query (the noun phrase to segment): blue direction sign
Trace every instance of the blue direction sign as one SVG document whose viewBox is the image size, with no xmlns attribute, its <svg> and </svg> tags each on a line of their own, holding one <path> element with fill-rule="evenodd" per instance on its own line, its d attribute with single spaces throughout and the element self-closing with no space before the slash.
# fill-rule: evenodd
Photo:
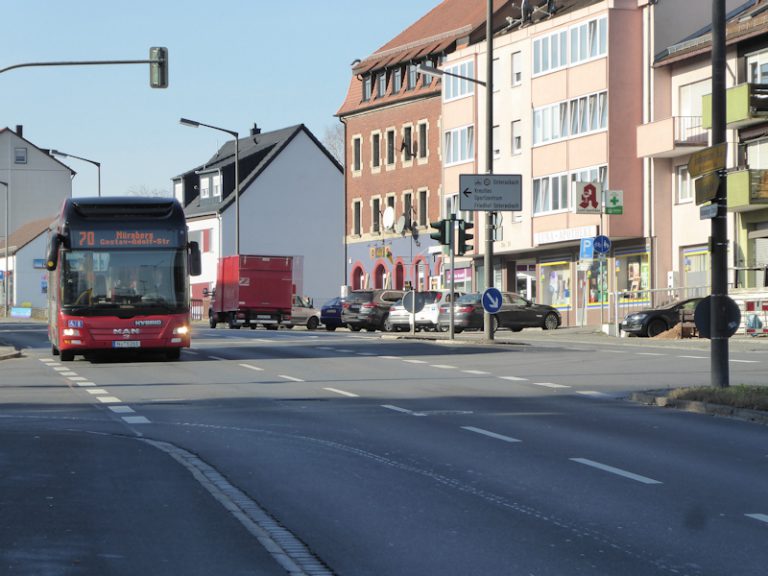
<svg viewBox="0 0 768 576">
<path fill-rule="evenodd" d="M 495 314 L 500 310 L 502 303 L 502 296 L 500 291 L 494 287 L 490 287 L 483 292 L 482 299 L 482 303 L 484 310 L 490 314 Z"/>
<path fill-rule="evenodd" d="M 611 242 L 608 236 L 600 235 L 594 238 L 593 246 L 595 251 L 600 254 L 607 254 L 610 250 L 611 246 Z"/>
</svg>

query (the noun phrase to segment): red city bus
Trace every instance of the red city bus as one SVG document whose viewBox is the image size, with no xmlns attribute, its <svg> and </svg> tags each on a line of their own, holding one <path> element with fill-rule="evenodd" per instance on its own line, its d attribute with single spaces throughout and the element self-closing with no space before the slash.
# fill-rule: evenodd
<svg viewBox="0 0 768 576">
<path fill-rule="evenodd" d="M 200 252 L 197 243 L 188 241 L 188 232 L 182 206 L 173 198 L 99 197 L 67 199 L 58 218 L 50 227 L 47 267 L 50 272 L 49 287 L 49 337 L 54 355 L 60 355 L 62 361 L 72 361 L 75 355 L 102 350 L 144 350 L 163 351 L 170 360 L 178 359 L 182 348 L 190 346 L 190 302 L 189 275 L 200 275 Z"/>
</svg>

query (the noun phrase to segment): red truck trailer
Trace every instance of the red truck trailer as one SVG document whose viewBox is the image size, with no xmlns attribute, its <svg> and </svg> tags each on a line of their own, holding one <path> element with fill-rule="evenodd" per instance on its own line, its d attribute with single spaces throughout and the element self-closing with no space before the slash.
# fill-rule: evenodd
<svg viewBox="0 0 768 576">
<path fill-rule="evenodd" d="M 293 297 L 292 256 L 233 255 L 220 258 L 217 271 L 217 283 L 213 291 L 209 312 L 209 326 L 214 329 L 218 323 L 227 323 L 230 329 L 239 329 L 242 325 L 253 329 L 260 324 L 269 329 L 277 329 L 281 323 L 290 322 Z"/>
</svg>

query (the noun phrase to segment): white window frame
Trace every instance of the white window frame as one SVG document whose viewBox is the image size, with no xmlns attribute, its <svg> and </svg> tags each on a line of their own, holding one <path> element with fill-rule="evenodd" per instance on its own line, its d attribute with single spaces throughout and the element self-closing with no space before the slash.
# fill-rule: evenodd
<svg viewBox="0 0 768 576">
<path fill-rule="evenodd" d="M 677 203 L 680 204 L 689 203 L 693 201 L 693 182 L 688 171 L 687 164 L 675 167 L 675 186 Z"/>
<path fill-rule="evenodd" d="M 607 165 L 600 165 L 569 172 L 564 172 L 542 176 L 533 179 L 531 189 L 531 201 L 533 217 L 543 216 L 571 211 L 574 205 L 573 190 L 575 181 L 598 181 L 602 183 L 603 189 L 607 189 L 608 182 L 607 177 Z M 555 202 L 555 193 L 558 198 Z"/>
<path fill-rule="evenodd" d="M 383 137 L 380 129 L 372 132 L 370 137 L 371 143 L 371 169 L 372 173 L 376 173 L 380 172 L 382 164 L 382 153 L 381 155 Z M 374 143 L 377 136 L 378 138 L 378 153 L 377 155 Z"/>
<path fill-rule="evenodd" d="M 27 164 L 28 160 L 28 151 L 27 147 L 14 147 L 14 164 Z"/>
<path fill-rule="evenodd" d="M 221 173 L 214 175 L 212 179 L 212 196 L 220 198 L 221 196 Z"/>
<path fill-rule="evenodd" d="M 607 91 L 601 91 L 534 109 L 533 114 L 533 130 L 532 139 L 533 147 L 569 138 L 573 138 L 608 130 L 608 96 Z"/>
<path fill-rule="evenodd" d="M 377 94 L 376 98 L 381 98 L 386 96 L 387 80 L 387 76 L 386 71 L 383 71 L 378 74 L 376 78 Z"/>
<path fill-rule="evenodd" d="M 511 155 L 518 155 L 522 153 L 522 120 L 513 120 L 510 125 L 511 129 L 511 137 L 510 141 L 511 147 Z"/>
<path fill-rule="evenodd" d="M 382 211 L 382 200 L 381 196 L 373 196 L 370 201 L 371 215 L 371 220 L 370 233 L 374 235 L 379 235 L 382 231 L 381 213 Z"/>
<path fill-rule="evenodd" d="M 415 157 L 414 150 L 414 125 L 411 123 L 402 124 L 401 131 L 401 145 L 400 156 L 403 167 L 407 167 L 412 165 Z M 406 134 L 410 129 L 410 142 L 408 146 L 405 146 L 406 138 Z"/>
<path fill-rule="evenodd" d="M 371 100 L 372 94 L 372 76 L 369 74 L 364 77 L 363 81 L 362 94 L 362 100 L 367 102 Z"/>
<path fill-rule="evenodd" d="M 607 17 L 602 17 L 582 22 L 569 28 L 569 52 L 568 63 L 573 66 L 594 60 L 606 56 L 607 52 Z"/>
<path fill-rule="evenodd" d="M 429 153 L 429 120 L 421 120 L 417 122 L 417 152 L 416 156 L 418 164 L 423 164 L 428 161 Z M 424 138 L 422 142 L 422 126 L 424 126 Z"/>
<path fill-rule="evenodd" d="M 390 127 L 386 129 L 384 141 L 385 142 L 384 163 L 387 169 L 392 169 L 396 166 L 398 153 L 397 148 L 397 131 L 395 127 Z M 391 146 L 392 150 L 391 163 L 390 161 L 390 144 Z"/>
<path fill-rule="evenodd" d="M 396 94 L 400 92 L 402 88 L 402 68 L 398 67 L 393 70 L 392 75 L 392 79 L 393 86 L 392 93 Z"/>
<path fill-rule="evenodd" d="M 518 86 L 522 84 L 522 53 L 519 51 L 511 53 L 511 86 Z"/>
<path fill-rule="evenodd" d="M 443 101 L 447 102 L 467 97 L 473 96 L 475 92 L 475 82 L 469 79 L 476 79 L 474 60 L 466 60 L 444 68 L 445 72 L 462 76 L 468 79 L 451 76 L 447 74 L 443 75 Z"/>
<path fill-rule="evenodd" d="M 474 125 L 469 125 L 447 130 L 444 132 L 444 165 L 448 166 L 475 161 L 475 147 Z"/>
<path fill-rule="evenodd" d="M 568 64 L 567 40 L 568 36 L 568 30 L 561 30 L 533 40 L 532 72 L 532 76 L 535 77 L 550 73 L 565 68 Z"/>
</svg>

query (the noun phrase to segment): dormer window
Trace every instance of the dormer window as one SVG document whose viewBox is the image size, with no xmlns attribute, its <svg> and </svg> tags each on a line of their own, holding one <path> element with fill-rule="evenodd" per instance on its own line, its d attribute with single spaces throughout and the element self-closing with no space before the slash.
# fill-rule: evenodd
<svg viewBox="0 0 768 576">
<path fill-rule="evenodd" d="M 408 65 L 408 90 L 412 90 L 416 88 L 416 84 L 418 79 L 417 64 L 412 63 Z"/>
<path fill-rule="evenodd" d="M 377 77 L 377 97 L 381 98 L 386 95 L 386 72 L 381 72 Z"/>
<path fill-rule="evenodd" d="M 392 71 L 393 85 L 392 93 L 395 94 L 399 93 L 402 87 L 402 68 L 397 68 Z"/>
<path fill-rule="evenodd" d="M 363 83 L 363 101 L 368 101 L 371 99 L 372 91 L 372 79 L 370 75 L 369 75 L 364 78 Z"/>
</svg>

